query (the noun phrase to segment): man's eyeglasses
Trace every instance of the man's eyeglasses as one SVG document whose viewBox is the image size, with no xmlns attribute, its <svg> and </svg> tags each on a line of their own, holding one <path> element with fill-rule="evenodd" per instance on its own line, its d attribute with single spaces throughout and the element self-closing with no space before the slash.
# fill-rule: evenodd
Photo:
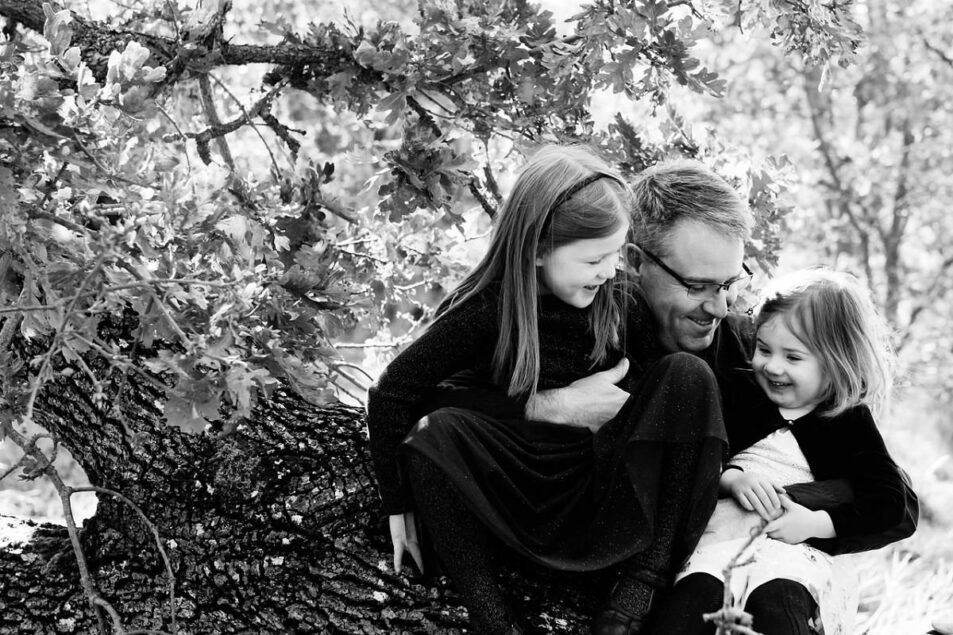
<svg viewBox="0 0 953 635">
<path fill-rule="evenodd" d="M 728 294 L 733 293 L 738 294 L 747 287 L 753 277 L 753 273 L 746 264 L 742 263 L 744 274 L 722 283 L 690 281 L 685 279 L 665 264 L 659 257 L 643 247 L 640 247 L 644 254 L 686 289 L 688 296 L 693 299 L 700 300 L 710 300 L 715 298 L 719 291 L 724 291 Z"/>
</svg>

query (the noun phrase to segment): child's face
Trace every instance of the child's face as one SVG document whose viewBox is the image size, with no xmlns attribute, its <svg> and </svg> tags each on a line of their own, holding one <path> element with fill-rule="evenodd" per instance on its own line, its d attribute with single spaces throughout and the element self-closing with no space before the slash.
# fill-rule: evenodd
<svg viewBox="0 0 953 635">
<path fill-rule="evenodd" d="M 797 411 L 795 416 L 800 416 L 814 409 L 822 399 L 828 382 L 819 358 L 793 334 L 781 316 L 776 314 L 758 329 L 756 346 L 752 360 L 752 364 L 757 382 L 774 404 L 785 410 Z"/>
<path fill-rule="evenodd" d="M 556 248 L 536 258 L 542 293 L 551 293 L 567 304 L 579 308 L 588 307 L 593 301 L 601 285 L 614 277 L 621 253 L 621 248 L 625 244 L 628 227 L 623 224 L 615 233 L 603 238 L 578 240 Z"/>
</svg>

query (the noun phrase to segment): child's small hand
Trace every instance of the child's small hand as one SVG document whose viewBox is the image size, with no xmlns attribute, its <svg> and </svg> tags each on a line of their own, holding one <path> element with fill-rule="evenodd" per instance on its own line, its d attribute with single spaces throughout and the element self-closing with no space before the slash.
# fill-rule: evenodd
<svg viewBox="0 0 953 635">
<path fill-rule="evenodd" d="M 836 535 L 830 517 L 826 512 L 810 510 L 803 506 L 796 503 L 786 495 L 781 497 L 781 503 L 784 510 L 784 514 L 772 521 L 765 528 L 765 533 L 771 538 L 790 544 L 799 544 L 810 538 L 830 538 Z"/>
<path fill-rule="evenodd" d="M 780 497 L 784 489 L 777 485 L 768 477 L 760 474 L 744 472 L 737 470 L 728 470 L 722 477 L 722 485 L 744 510 L 754 511 L 766 521 L 770 521 L 778 517 L 782 512 Z"/>
</svg>

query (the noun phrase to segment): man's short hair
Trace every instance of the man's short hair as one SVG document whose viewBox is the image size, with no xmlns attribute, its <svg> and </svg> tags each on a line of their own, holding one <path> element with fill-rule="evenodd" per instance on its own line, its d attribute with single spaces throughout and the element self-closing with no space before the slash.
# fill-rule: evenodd
<svg viewBox="0 0 953 635">
<path fill-rule="evenodd" d="M 634 205 L 632 229 L 636 243 L 656 253 L 665 254 L 668 250 L 667 238 L 678 222 L 689 221 L 703 223 L 725 236 L 738 238 L 744 243 L 750 236 L 754 219 L 745 201 L 725 180 L 699 161 L 679 159 L 663 161 L 643 171 L 632 183 Z"/>
</svg>

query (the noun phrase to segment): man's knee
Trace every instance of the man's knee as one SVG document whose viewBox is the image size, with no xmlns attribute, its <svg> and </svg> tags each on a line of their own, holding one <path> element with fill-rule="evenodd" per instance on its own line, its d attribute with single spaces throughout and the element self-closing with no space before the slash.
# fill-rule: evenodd
<svg viewBox="0 0 953 635">
<path fill-rule="evenodd" d="M 703 360 L 694 354 L 683 352 L 677 352 L 665 356 L 658 361 L 659 370 L 666 375 L 678 377 L 680 381 L 695 381 L 714 384 L 716 382 L 714 374 L 709 365 Z"/>
<path fill-rule="evenodd" d="M 456 407 L 441 407 L 430 412 L 419 419 L 413 430 L 414 433 L 422 433 L 426 431 L 439 430 L 449 426 L 450 427 L 457 425 L 461 418 L 466 416 L 467 411 Z"/>
</svg>

